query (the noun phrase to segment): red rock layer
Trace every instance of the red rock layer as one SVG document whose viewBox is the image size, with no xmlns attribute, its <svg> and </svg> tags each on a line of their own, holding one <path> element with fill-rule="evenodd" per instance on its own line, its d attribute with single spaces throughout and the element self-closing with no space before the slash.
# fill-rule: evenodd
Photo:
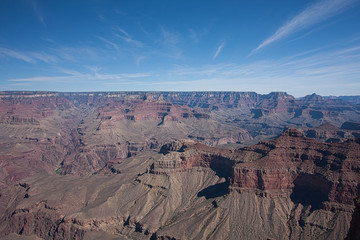
<svg viewBox="0 0 360 240">
<path fill-rule="evenodd" d="M 343 143 L 323 143 L 304 137 L 300 131 L 293 129 L 285 131 L 278 139 L 260 143 L 256 145 L 233 151 L 216 149 L 189 142 L 177 142 L 172 145 L 165 146 L 162 150 L 165 156 L 152 166 L 152 172 L 159 173 L 196 167 L 211 168 L 230 180 L 230 189 L 234 191 L 255 190 L 263 194 L 285 194 L 290 195 L 299 189 L 308 188 L 312 191 L 321 191 L 323 208 L 334 209 L 340 204 L 352 205 L 359 191 L 360 175 L 360 142 L 353 140 L 349 140 Z"/>
</svg>

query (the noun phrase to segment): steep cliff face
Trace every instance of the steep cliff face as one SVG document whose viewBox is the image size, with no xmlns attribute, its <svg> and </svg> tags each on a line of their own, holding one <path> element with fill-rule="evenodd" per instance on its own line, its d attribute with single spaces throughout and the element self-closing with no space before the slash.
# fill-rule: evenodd
<svg viewBox="0 0 360 240">
<path fill-rule="evenodd" d="M 220 92 L 191 92 L 185 93 L 151 92 L 74 93 L 28 92 L 2 93 L 0 95 L 0 219 L 0 236 L 19 234 L 25 236 L 36 236 L 46 239 L 96 239 L 103 235 L 108 238 L 161 239 L 235 239 L 241 236 L 245 239 L 306 239 L 335 239 L 344 238 L 349 228 L 354 206 L 353 199 L 359 195 L 360 153 L 357 122 L 360 116 L 356 105 L 338 100 L 331 100 L 315 95 L 308 96 L 303 99 L 296 99 L 285 93 L 272 93 L 264 95 L 254 93 Z M 292 126 L 299 126 L 300 130 L 291 129 L 283 131 Z M 273 138 L 282 132 L 281 137 Z"/>
<path fill-rule="evenodd" d="M 166 98 L 175 99 L 177 94 L 161 93 L 93 93 L 3 92 L 0 95 L 0 124 L 3 140 L 0 147 L 5 172 L 0 177 L 9 181 L 16 181 L 43 171 L 64 174 L 78 174 L 82 175 L 91 174 L 103 168 L 109 161 L 119 158 L 126 158 L 139 152 L 158 148 L 167 142 L 182 138 L 191 138 L 213 146 L 230 143 L 242 142 L 252 139 L 251 135 L 245 130 L 237 126 L 231 126 L 213 119 L 209 108 L 193 108 L 186 105 L 180 105 L 169 102 Z M 190 104 L 192 100 L 202 97 L 195 94 L 185 95 L 181 97 Z"/>
<path fill-rule="evenodd" d="M 360 234 L 360 197 L 359 197 L 354 201 L 355 203 L 355 209 L 351 220 L 350 227 L 349 231 L 345 239 L 346 240 L 355 240 L 359 238 Z"/>
<path fill-rule="evenodd" d="M 277 113 L 291 113 L 299 106 L 296 102 L 294 97 L 284 92 L 273 92 L 269 94 L 262 97 L 262 98 L 253 110 L 254 116 L 254 118 L 259 118 L 265 115 Z"/>
<path fill-rule="evenodd" d="M 188 138 L 214 146 L 221 144 L 233 143 L 246 141 L 252 139 L 252 136 L 245 130 L 237 126 L 232 126 L 218 121 L 211 117 L 209 110 L 196 109 L 192 109 L 187 106 L 179 106 L 164 102 L 156 102 L 147 99 L 143 100 L 110 100 L 104 106 L 92 109 L 90 113 L 85 117 L 77 129 L 78 134 L 78 138 L 81 143 L 76 154 L 66 158 L 62 165 L 63 173 L 76 173 L 85 174 L 96 171 L 105 166 L 107 162 L 117 158 L 126 158 L 140 152 L 152 149 L 157 149 L 165 143 L 178 139 Z"/>
<path fill-rule="evenodd" d="M 318 195 L 320 202 L 315 202 L 316 208 L 320 207 L 326 209 L 336 208 L 343 204 L 352 205 L 359 191 L 360 171 L 360 145 L 358 141 L 352 139 L 342 143 L 321 143 L 315 140 L 307 138 L 297 129 L 288 129 L 279 138 L 237 150 L 215 149 L 191 142 L 177 142 L 163 147 L 162 152 L 168 153 L 152 166 L 152 172 L 159 173 L 167 169 L 181 170 L 197 166 L 211 168 L 215 171 L 220 171 L 222 177 L 228 177 L 230 181 L 230 189 L 241 192 L 247 190 L 254 190 L 262 194 L 280 194 L 291 196 L 296 201 L 309 204 L 311 200 L 302 199 L 304 195 Z"/>
<path fill-rule="evenodd" d="M 71 108 L 72 103 L 66 99 L 55 95 L 56 94 L 39 94 L 41 95 L 34 94 L 26 97 L 19 95 L 11 97 L 9 96 L 1 96 L 0 101 L 1 108 L 0 115 L 0 123 L 17 124 L 33 124 L 38 125 L 41 120 L 55 114 L 59 111 Z"/>
<path fill-rule="evenodd" d="M 64 174 L 75 174 L 86 175 L 100 170 L 110 161 L 119 158 L 123 159 L 143 151 L 157 149 L 165 143 L 178 139 L 189 139 L 212 146 L 222 145 L 232 148 L 247 145 L 278 135 L 288 126 L 316 126 L 324 123 L 333 123 L 337 126 L 344 121 L 345 128 L 349 124 L 349 120 L 359 118 L 359 114 L 354 105 L 337 99 L 326 99 L 314 94 L 301 99 L 295 99 L 286 93 L 276 92 L 265 95 L 249 92 L 131 92 L 85 93 L 25 92 L 0 92 L 0 126 L 2 137 L 0 148 L 5 171 L 0 178 L 9 181 L 15 181 L 42 171 Z M 320 140 L 339 141 L 360 136 L 357 129 L 323 130 L 319 128 L 315 130 L 310 129 L 304 134 Z M 352 127 L 359 123 L 352 122 Z M 29 166 L 32 170 L 26 170 Z"/>
<path fill-rule="evenodd" d="M 149 98 L 157 100 L 163 100 L 178 105 L 186 105 L 190 107 L 197 107 L 206 109 L 208 108 L 214 110 L 221 108 L 250 108 L 256 105 L 256 104 L 262 96 L 254 92 L 180 92 L 178 93 L 164 92 L 162 93 L 153 93 L 149 94 Z"/>
<path fill-rule="evenodd" d="M 236 150 L 214 148 L 189 140 L 182 140 L 164 145 L 159 152 L 144 152 L 134 157 L 116 161 L 109 168 L 96 175 L 84 177 L 72 176 L 46 176 L 30 179 L 26 182 L 11 188 L 0 199 L 16 196 L 15 201 L 5 209 L 0 233 L 4 235 L 14 233 L 39 236 L 46 239 L 89 239 L 93 236 L 106 235 L 110 237 L 128 236 L 132 238 L 153 239 L 169 238 L 174 239 L 237 239 L 239 234 L 245 239 L 262 238 L 289 239 L 337 239 L 345 237 L 349 228 L 354 206 L 353 199 L 358 195 L 360 179 L 360 142 L 352 140 L 342 143 L 323 143 L 304 137 L 300 131 L 291 129 L 282 134 L 279 138 Z"/>
<path fill-rule="evenodd" d="M 205 192 L 213 197 L 218 196 L 213 191 L 220 192 L 225 195 L 230 193 L 227 198 L 237 196 L 241 199 L 248 194 L 275 201 L 275 205 L 281 202 L 279 198 L 291 199 L 292 205 L 284 204 L 293 209 L 286 216 L 288 226 L 283 231 L 291 238 L 308 239 L 311 235 L 311 238 L 337 239 L 341 236 L 345 237 L 353 209 L 353 199 L 358 196 L 360 183 L 360 145 L 358 141 L 352 140 L 339 144 L 332 144 L 322 143 L 304 137 L 300 130 L 290 129 L 284 133 L 277 139 L 234 151 L 218 150 L 207 151 L 212 156 L 206 155 L 201 157 L 201 151 L 192 154 L 201 164 L 193 164 L 192 157 L 187 157 L 187 153 L 199 148 L 196 145 L 172 149 L 177 152 L 169 152 L 168 161 L 162 159 L 154 164 L 154 173 L 164 173 L 164 168 L 171 169 L 184 169 L 184 166 L 195 166 L 210 167 L 212 160 L 215 164 L 218 158 L 223 158 L 220 168 L 221 176 L 227 179 L 224 183 L 210 187 Z M 274 238 L 283 239 L 288 237 L 278 235 Z M 245 239 L 250 238 L 249 234 L 245 234 Z M 327 220 L 325 216 L 331 219 L 332 223 Z M 228 192 L 221 188 L 229 188 Z M 269 221 L 277 221 L 275 217 Z M 203 159 L 210 159 L 208 163 Z M 334 217 L 336 215 L 341 216 L 341 218 Z"/>
<path fill-rule="evenodd" d="M 234 168 L 234 177 L 232 187 L 240 190 L 249 188 L 252 189 L 256 188 L 270 193 L 274 190 L 280 190 L 291 194 L 293 201 L 301 203 L 304 205 L 311 203 L 312 199 L 307 199 L 303 196 L 313 196 L 315 200 L 313 204 L 317 208 L 329 209 L 339 208 L 348 209 L 348 205 L 352 205 L 352 201 L 357 196 L 359 189 L 359 177 L 360 161 L 359 157 L 360 147 L 359 142 L 352 140 L 342 143 L 338 143 L 328 144 L 305 138 L 302 133 L 296 130 L 288 130 L 281 135 L 278 139 L 243 149 L 239 155 L 242 162 L 236 164 Z M 248 162 L 247 163 L 246 159 L 256 159 Z"/>
<path fill-rule="evenodd" d="M 2 169 L 0 176 L 0 183 L 7 183 L 16 181 L 32 175 L 44 172 L 52 172 L 69 152 L 73 150 L 71 133 L 71 129 L 75 127 L 78 120 L 78 115 L 72 103 L 66 99 L 51 93 L 35 94 L 23 96 L 0 96 L 0 165 Z"/>
</svg>

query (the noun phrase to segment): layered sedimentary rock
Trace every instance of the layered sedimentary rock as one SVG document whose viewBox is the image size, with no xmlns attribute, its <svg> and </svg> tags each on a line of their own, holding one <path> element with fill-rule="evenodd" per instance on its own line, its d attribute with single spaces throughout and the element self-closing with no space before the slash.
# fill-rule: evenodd
<svg viewBox="0 0 360 240">
<path fill-rule="evenodd" d="M 326 208 L 330 209 L 333 203 L 335 208 L 338 203 L 352 205 L 359 191 L 360 147 L 358 140 L 348 140 L 342 143 L 322 143 L 305 137 L 298 129 L 288 129 L 279 138 L 237 150 L 218 149 L 187 141 L 180 141 L 164 146 L 161 151 L 167 154 L 152 166 L 152 172 L 158 173 L 168 169 L 180 170 L 195 167 L 206 167 L 212 169 L 230 180 L 230 189 L 242 191 L 247 189 L 260 190 L 265 194 L 277 193 L 292 194 L 295 186 L 303 189 L 307 183 L 310 192 L 324 194 L 323 199 L 327 199 Z M 294 198 L 301 197 L 297 196 L 295 192 Z"/>
<path fill-rule="evenodd" d="M 212 146 L 223 146 L 234 148 L 255 143 L 261 140 L 276 136 L 290 126 L 313 127 L 333 125 L 334 129 L 307 129 L 306 136 L 326 141 L 342 141 L 346 139 L 360 137 L 359 130 L 354 129 L 360 116 L 357 106 L 339 99 L 327 99 L 315 94 L 298 99 L 280 91 L 264 95 L 251 92 L 131 92 L 75 93 L 37 92 L 0 92 L 0 152 L 3 172 L 0 176 L 5 182 L 16 181 L 43 171 L 64 174 L 91 174 L 106 166 L 108 162 L 118 158 L 125 158 L 150 149 L 157 149 L 165 143 L 178 139 L 189 139 Z M 334 130 L 341 126 L 341 130 Z"/>
<path fill-rule="evenodd" d="M 66 99 L 52 94 L 35 94 L 27 96 L 3 96 L 0 100 L 0 165 L 2 169 L 0 176 L 0 183 L 16 181 L 36 173 L 47 172 L 54 172 L 58 165 L 73 148 L 71 128 L 75 128 L 77 122 L 79 117 L 73 108 L 73 104 Z"/>
<path fill-rule="evenodd" d="M 353 223 L 354 199 L 359 195 L 360 153 L 358 138 L 359 110 L 357 105 L 337 99 L 327 99 L 317 95 L 296 99 L 285 93 L 258 94 L 251 92 L 123 92 L 99 93 L 8 92 L 1 92 L 0 97 L 0 236 L 51 239 L 167 239 L 236 239 L 241 236 L 245 239 L 343 239 Z M 300 129 L 287 129 L 295 126 Z"/>
<path fill-rule="evenodd" d="M 291 199 L 294 204 L 293 211 L 298 211 L 297 216 L 293 215 L 287 217 L 291 223 L 298 217 L 298 226 L 289 225 L 291 230 L 290 237 L 307 239 L 306 235 L 311 231 L 311 238 L 320 238 L 314 235 L 314 229 L 310 230 L 310 226 L 321 219 L 320 215 L 326 212 L 331 215 L 337 214 L 342 216 L 346 215 L 346 225 L 349 225 L 350 214 L 353 208 L 353 201 L 358 195 L 360 187 L 360 145 L 358 141 L 352 140 L 339 144 L 333 144 L 321 143 L 304 137 L 300 131 L 292 129 L 283 133 L 278 139 L 266 142 L 262 142 L 257 145 L 234 151 L 224 150 L 211 150 L 203 151 L 199 144 L 187 144 L 189 150 L 183 146 L 174 154 L 166 155 L 153 165 L 153 173 L 165 173 L 164 169 L 183 169 L 187 167 L 201 166 L 211 168 L 230 182 L 222 187 L 228 186 L 229 190 L 222 193 L 231 192 L 237 192 L 241 195 L 250 194 L 271 199 L 285 198 Z M 324 222 L 315 228 L 319 235 L 322 231 L 322 238 L 332 238 L 345 237 L 346 228 L 339 230 L 335 223 Z M 343 220 L 341 218 L 331 219 L 338 224 Z M 304 210 L 294 210 L 300 206 Z M 215 186 L 213 190 L 220 191 Z M 196 152 L 187 156 L 192 151 Z M 223 164 L 218 164 L 219 159 Z"/>
<path fill-rule="evenodd" d="M 73 238 L 84 239 L 94 239 L 98 236 L 121 237 L 160 239 L 166 238 L 177 239 L 237 239 L 240 233 L 244 239 L 263 238 L 290 239 L 336 239 L 345 237 L 349 228 L 354 206 L 353 200 L 359 192 L 360 172 L 360 142 L 352 140 L 342 143 L 323 143 L 304 137 L 300 131 L 291 129 L 282 134 L 279 138 L 236 150 L 214 148 L 188 140 L 182 140 L 164 145 L 158 153 L 150 152 L 112 163 L 111 169 L 92 176 L 85 177 L 67 176 L 48 176 L 30 179 L 11 190 L 6 195 L 17 196 L 13 204 L 8 206 L 3 216 L 2 234 L 17 233 L 38 236 L 47 239 Z"/>
<path fill-rule="evenodd" d="M 101 169 L 110 161 L 117 158 L 125 158 L 145 150 L 156 149 L 165 143 L 176 139 L 188 137 L 214 146 L 220 144 L 235 143 L 252 139 L 251 135 L 245 130 L 237 126 L 229 126 L 213 119 L 209 109 L 197 108 L 192 108 L 186 105 L 179 105 L 163 100 L 167 93 L 62 93 L 40 92 L 1 92 L 0 97 L 0 124 L 1 132 L 0 153 L 3 161 L 4 171 L 0 178 L 9 181 L 15 181 L 42 171 L 55 172 L 62 174 L 90 174 Z"/>
</svg>

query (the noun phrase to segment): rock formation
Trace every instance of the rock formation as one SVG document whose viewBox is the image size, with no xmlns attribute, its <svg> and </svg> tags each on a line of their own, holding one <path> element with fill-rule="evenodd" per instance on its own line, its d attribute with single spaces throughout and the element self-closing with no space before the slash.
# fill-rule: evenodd
<svg viewBox="0 0 360 240">
<path fill-rule="evenodd" d="M 244 239 L 339 239 L 356 235 L 357 217 L 354 202 L 360 191 L 360 175 L 359 110 L 357 105 L 341 100 L 312 95 L 297 99 L 285 93 L 272 93 L 264 95 L 250 92 L 135 92 L 85 93 L 25 92 L 0 92 L 0 236 L 8 239 L 26 236 L 32 239 L 235 239 L 240 235 Z"/>
<path fill-rule="evenodd" d="M 236 150 L 214 148 L 193 141 L 183 140 L 164 145 L 159 153 L 153 152 L 145 152 L 134 157 L 121 160 L 111 166 L 113 170 L 86 177 L 66 176 L 46 176 L 30 179 L 10 190 L 8 194 L 16 196 L 13 205 L 8 206 L 3 216 L 2 234 L 16 233 L 27 235 L 35 235 L 47 239 L 84 239 L 104 233 L 114 237 L 128 236 L 142 238 L 161 239 L 165 238 L 178 239 L 208 238 L 215 239 L 237 239 L 239 233 L 244 239 L 263 238 L 288 239 L 306 239 L 310 238 L 331 239 L 344 238 L 349 228 L 353 210 L 353 200 L 359 191 L 360 175 L 360 145 L 359 141 L 349 140 L 343 143 L 323 143 L 304 137 L 300 130 L 288 129 L 279 138 Z"/>
</svg>

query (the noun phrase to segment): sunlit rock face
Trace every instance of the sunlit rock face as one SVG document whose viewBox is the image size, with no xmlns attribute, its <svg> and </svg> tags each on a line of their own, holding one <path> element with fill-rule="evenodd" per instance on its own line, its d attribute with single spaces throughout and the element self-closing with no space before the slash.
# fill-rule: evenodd
<svg viewBox="0 0 360 240">
<path fill-rule="evenodd" d="M 358 197 L 360 180 L 359 113 L 357 105 L 337 99 L 328 99 L 314 94 L 297 100 L 286 93 L 278 92 L 263 95 L 251 92 L 122 92 L 98 93 L 6 92 L 0 92 L 0 99 L 0 207 L 0 236 L 52 239 L 127 239 L 236 239 L 241 236 L 245 239 L 340 239 L 353 234 L 357 216 L 354 210 L 354 199 Z"/>
</svg>

